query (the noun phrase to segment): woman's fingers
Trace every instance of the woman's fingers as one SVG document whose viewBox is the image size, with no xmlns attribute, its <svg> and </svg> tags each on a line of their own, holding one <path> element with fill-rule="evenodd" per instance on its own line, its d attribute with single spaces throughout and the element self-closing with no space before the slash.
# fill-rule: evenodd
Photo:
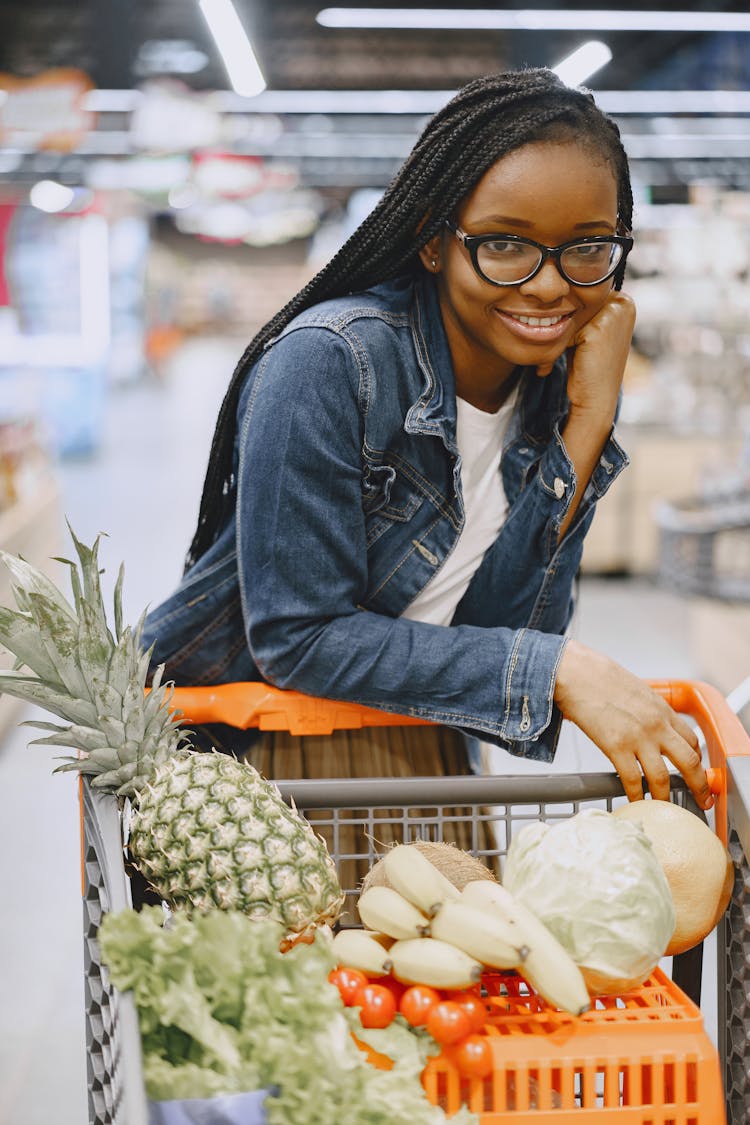
<svg viewBox="0 0 750 1125">
<path fill-rule="evenodd" d="M 637 800 L 643 796 L 642 784 L 645 776 L 652 796 L 658 799 L 669 799 L 670 780 L 665 758 L 680 772 L 701 808 L 708 809 L 714 804 L 702 763 L 698 736 L 688 722 L 677 713 L 644 681 L 601 654 L 573 641 L 568 641 L 559 667 L 555 696 L 564 716 L 578 725 L 610 760 L 617 771 L 629 800 Z"/>
</svg>

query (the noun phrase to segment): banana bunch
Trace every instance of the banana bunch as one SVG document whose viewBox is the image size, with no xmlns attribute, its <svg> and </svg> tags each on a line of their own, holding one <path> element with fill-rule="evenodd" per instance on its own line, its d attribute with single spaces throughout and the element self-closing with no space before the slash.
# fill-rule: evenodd
<svg viewBox="0 0 750 1125">
<path fill-rule="evenodd" d="M 397 844 L 386 853 L 384 860 L 389 886 L 371 886 L 360 895 L 357 908 L 365 928 L 339 930 L 332 942 L 338 963 L 373 976 L 392 975 L 404 984 L 424 984 L 439 989 L 463 989 L 477 983 L 485 969 L 516 969 L 548 1003 L 577 1016 L 590 1007 L 590 997 L 580 970 L 550 931 L 502 885 L 489 878 L 470 881 L 461 892 L 415 847 Z"/>
</svg>

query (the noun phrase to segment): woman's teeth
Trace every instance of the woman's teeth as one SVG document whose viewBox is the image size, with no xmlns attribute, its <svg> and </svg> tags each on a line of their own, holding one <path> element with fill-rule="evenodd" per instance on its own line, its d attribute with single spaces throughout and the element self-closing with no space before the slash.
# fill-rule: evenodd
<svg viewBox="0 0 750 1125">
<path fill-rule="evenodd" d="M 565 317 L 561 315 L 553 317 L 537 317 L 517 315 L 512 318 L 522 323 L 536 327 L 546 327 L 560 323 Z"/>
</svg>

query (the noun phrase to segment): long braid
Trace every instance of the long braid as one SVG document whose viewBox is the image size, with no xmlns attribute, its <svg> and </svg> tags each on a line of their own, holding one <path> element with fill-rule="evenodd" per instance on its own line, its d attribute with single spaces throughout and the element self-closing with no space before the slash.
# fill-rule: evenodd
<svg viewBox="0 0 750 1125">
<path fill-rule="evenodd" d="M 200 506 L 198 524 L 187 558 L 188 568 L 210 547 L 232 510 L 234 483 L 232 474 L 237 405 L 245 377 L 267 343 L 275 338 L 298 314 L 325 299 L 353 293 L 418 269 L 420 248 L 437 233 L 488 168 L 502 156 L 534 140 L 572 139 L 597 149 L 612 166 L 617 179 L 619 220 L 628 230 L 632 223 L 632 195 L 627 160 L 616 124 L 599 110 L 589 92 L 567 87 L 548 69 L 530 69 L 480 78 L 468 84 L 431 118 L 412 150 L 375 207 L 333 257 L 252 339 L 236 366 L 217 419 Z M 615 288 L 622 287 L 624 264 L 614 276 Z"/>
</svg>

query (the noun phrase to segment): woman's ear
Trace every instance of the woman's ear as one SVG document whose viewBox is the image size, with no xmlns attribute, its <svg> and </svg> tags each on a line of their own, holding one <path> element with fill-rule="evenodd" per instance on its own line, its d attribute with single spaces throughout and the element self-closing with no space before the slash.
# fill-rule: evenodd
<svg viewBox="0 0 750 1125">
<path fill-rule="evenodd" d="M 440 272 L 441 258 L 440 260 L 441 238 L 439 234 L 435 236 L 419 250 L 419 255 L 422 262 L 427 271 L 434 274 Z"/>
</svg>

